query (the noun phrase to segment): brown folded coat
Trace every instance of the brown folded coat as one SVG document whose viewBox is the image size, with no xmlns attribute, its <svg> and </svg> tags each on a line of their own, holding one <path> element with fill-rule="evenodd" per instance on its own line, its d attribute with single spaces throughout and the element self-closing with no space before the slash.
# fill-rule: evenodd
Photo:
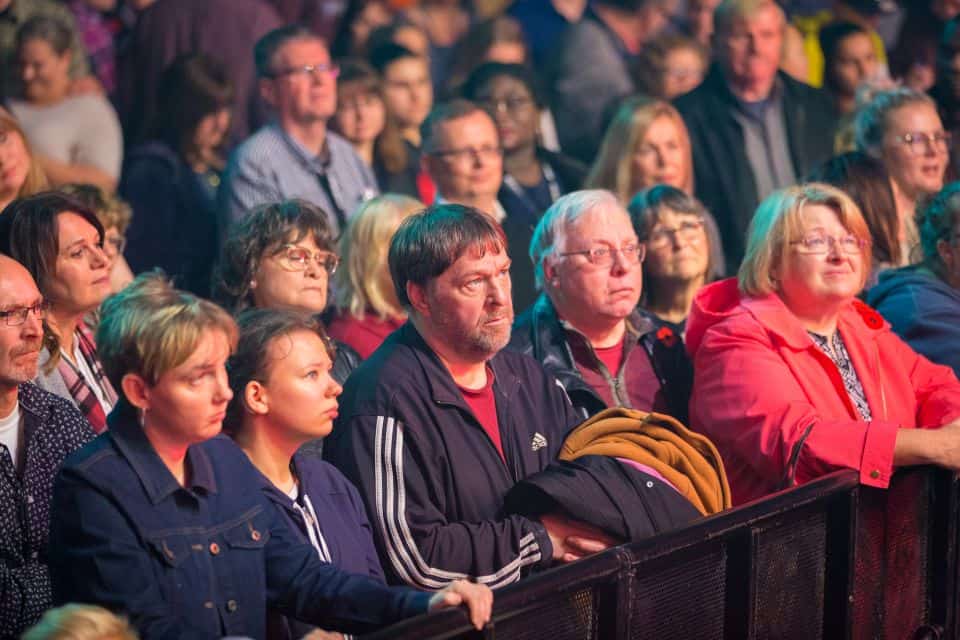
<svg viewBox="0 0 960 640">
<path fill-rule="evenodd" d="M 621 408 L 608 408 L 579 425 L 567 436 L 559 456 L 560 460 L 573 460 L 584 455 L 599 455 L 628 459 L 653 468 L 671 483 L 704 515 L 713 514 L 731 507 L 731 495 L 722 460 L 713 443 L 703 435 L 690 431 L 678 421 L 668 415 Z"/>
</svg>

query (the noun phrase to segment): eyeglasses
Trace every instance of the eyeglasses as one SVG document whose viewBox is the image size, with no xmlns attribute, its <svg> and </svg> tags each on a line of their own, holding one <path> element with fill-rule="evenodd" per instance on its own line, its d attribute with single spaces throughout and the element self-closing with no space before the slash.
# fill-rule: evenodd
<svg viewBox="0 0 960 640">
<path fill-rule="evenodd" d="M 122 254 L 125 248 L 127 242 L 125 237 L 121 235 L 107 237 L 105 240 L 105 245 L 108 245 L 112 250 L 118 254 Z"/>
<path fill-rule="evenodd" d="M 922 155 L 926 152 L 928 148 L 932 148 L 936 151 L 940 152 L 944 152 L 948 151 L 952 140 L 952 136 L 949 132 L 941 131 L 936 133 L 914 132 L 907 133 L 896 137 L 893 139 L 907 146 L 912 154 L 917 156 Z"/>
<path fill-rule="evenodd" d="M 267 77 L 274 79 L 285 76 L 295 75 L 299 77 L 305 77 L 336 78 L 339 74 L 339 66 L 335 63 L 322 63 L 314 65 L 307 65 L 274 71 L 270 73 Z"/>
<path fill-rule="evenodd" d="M 331 252 L 325 251 L 312 252 L 306 249 L 293 245 L 284 245 L 276 255 L 281 268 L 293 272 L 301 272 L 306 271 L 312 260 L 326 270 L 328 274 L 333 274 L 340 262 L 340 257 Z"/>
<path fill-rule="evenodd" d="M 646 243 L 649 247 L 654 249 L 661 248 L 671 243 L 674 237 L 687 241 L 691 241 L 699 237 L 699 232 L 704 228 L 704 221 L 702 217 L 697 219 L 684 221 L 677 227 L 668 228 L 666 227 L 656 227 L 649 233 Z"/>
<path fill-rule="evenodd" d="M 533 101 L 530 97 L 524 96 L 517 95 L 499 99 L 488 99 L 480 101 L 481 106 L 491 113 L 504 112 L 513 114 L 518 112 L 532 103 Z"/>
<path fill-rule="evenodd" d="M 801 253 L 813 255 L 826 255 L 836 247 L 843 253 L 849 255 L 859 255 L 868 244 L 868 240 L 850 234 L 839 238 L 822 234 L 811 234 L 798 241 L 791 242 L 792 245 L 802 246 Z"/>
<path fill-rule="evenodd" d="M 434 151 L 430 154 L 438 157 L 450 159 L 459 163 L 464 163 L 479 160 L 491 160 L 502 155 L 503 151 L 500 146 L 485 145 L 480 147 L 468 147 L 456 149 Z"/>
<path fill-rule="evenodd" d="M 2 318 L 7 326 L 18 326 L 23 324 L 26 320 L 28 315 L 32 313 L 41 319 L 45 318 L 49 309 L 49 303 L 46 301 L 42 301 L 30 307 L 20 307 L 5 311 L 0 311 L 0 318 Z"/>
<path fill-rule="evenodd" d="M 620 254 L 624 262 L 629 265 L 634 265 L 642 262 L 645 257 L 646 250 L 644 245 L 631 243 L 618 249 L 606 247 L 595 247 L 588 250 L 568 252 L 559 254 L 561 257 L 565 257 L 575 255 L 584 255 L 592 265 L 603 267 L 609 267 L 613 265 L 616 254 Z"/>
</svg>

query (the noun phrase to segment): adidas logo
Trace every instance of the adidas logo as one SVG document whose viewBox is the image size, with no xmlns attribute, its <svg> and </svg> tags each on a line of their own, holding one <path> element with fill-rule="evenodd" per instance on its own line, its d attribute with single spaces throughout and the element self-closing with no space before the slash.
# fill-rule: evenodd
<svg viewBox="0 0 960 640">
<path fill-rule="evenodd" d="M 543 435 L 538 432 L 536 432 L 533 437 L 531 443 L 531 447 L 534 452 L 547 446 L 547 440 Z"/>
</svg>

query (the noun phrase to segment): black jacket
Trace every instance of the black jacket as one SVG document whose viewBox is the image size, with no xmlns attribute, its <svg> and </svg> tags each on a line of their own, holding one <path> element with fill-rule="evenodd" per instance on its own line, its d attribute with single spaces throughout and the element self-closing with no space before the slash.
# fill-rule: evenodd
<svg viewBox="0 0 960 640">
<path fill-rule="evenodd" d="M 685 121 L 689 134 L 693 158 L 695 181 L 695 193 L 716 218 L 726 254 L 728 273 L 735 273 L 744 254 L 746 231 L 758 204 L 756 183 L 746 153 L 741 126 L 732 114 L 737 102 L 718 67 L 713 65 L 703 83 L 692 91 L 676 99 L 675 105 Z M 796 175 L 799 179 L 832 155 L 836 115 L 827 94 L 780 72 L 778 78 L 782 92 L 782 102 L 791 157 Z"/>
<path fill-rule="evenodd" d="M 563 385 L 575 408 L 582 418 L 587 418 L 607 408 L 606 403 L 583 378 L 576 364 L 563 327 L 549 298 L 543 293 L 535 304 L 517 318 L 508 348 L 531 356 L 536 360 Z M 638 334 L 638 341 L 649 357 L 653 368 L 667 397 L 671 416 L 687 425 L 689 399 L 692 383 L 692 365 L 680 339 L 671 333 L 672 339 L 662 340 L 657 337 L 657 327 L 636 312 L 627 320 Z M 624 373 L 622 369 L 618 376 L 622 380 Z M 631 407 L 643 410 L 650 410 L 643 407 Z"/>
<path fill-rule="evenodd" d="M 549 565 L 553 549 L 545 529 L 537 520 L 503 514 L 503 497 L 516 482 L 541 470 L 555 459 L 566 433 L 579 421 L 560 385 L 533 360 L 517 353 L 502 351 L 489 360 L 505 461 L 466 403 L 448 371 L 410 322 L 392 334 L 351 376 L 340 399 L 340 415 L 324 447 L 324 455 L 358 487 L 371 519 L 376 543 L 388 580 L 430 589 L 440 589 L 454 579 L 468 577 L 494 588 L 514 582 L 531 569 Z"/>
<path fill-rule="evenodd" d="M 42 613 L 52 605 L 53 601 L 47 558 L 52 488 L 61 464 L 67 456 L 94 438 L 95 434 L 87 421 L 71 402 L 43 390 L 31 383 L 24 383 L 18 386 L 18 401 L 24 428 L 20 445 L 24 467 L 17 473 L 7 448 L 0 446 L 0 638 L 15 638 L 38 620 Z"/>
</svg>

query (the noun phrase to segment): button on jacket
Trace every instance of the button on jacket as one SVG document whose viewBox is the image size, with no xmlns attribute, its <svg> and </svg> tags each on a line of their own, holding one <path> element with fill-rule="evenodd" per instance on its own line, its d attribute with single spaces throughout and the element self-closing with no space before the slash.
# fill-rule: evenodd
<svg viewBox="0 0 960 640">
<path fill-rule="evenodd" d="M 325 441 L 324 454 L 359 488 L 374 527 L 375 540 L 388 579 L 427 589 L 440 589 L 454 579 L 468 577 L 494 588 L 515 582 L 532 569 L 549 565 L 553 550 L 545 528 L 537 520 L 503 513 L 503 497 L 516 482 L 546 467 L 556 456 L 567 432 L 579 421 L 560 384 L 530 357 L 502 350 L 487 362 L 495 377 L 493 386 L 504 457 L 499 452 L 467 404 L 449 372 L 410 322 L 392 334 L 349 378 L 340 402 L 340 413 L 333 432 Z"/>
<path fill-rule="evenodd" d="M 110 430 L 67 460 L 54 488 L 50 565 L 56 602 L 96 603 L 128 615 L 144 638 L 198 639 L 234 635 L 264 638 L 267 605 L 285 614 L 328 629 L 363 632 L 427 610 L 430 595 L 405 589 L 390 590 L 372 578 L 347 574 L 320 560 L 315 549 L 301 540 L 262 493 L 256 470 L 234 443 L 222 436 L 188 448 L 189 485 L 182 488 L 160 459 L 139 427 L 133 408 L 123 401 L 110 416 Z"/>
<path fill-rule="evenodd" d="M 18 386 L 18 401 L 24 428 L 21 446 L 23 452 L 23 469 L 18 473 L 7 449 L 0 445 L 0 638 L 17 637 L 26 628 L 33 624 L 52 603 L 52 597 L 47 555 L 51 497 L 54 481 L 60 466 L 68 455 L 93 439 L 95 435 L 90 425 L 71 402 L 43 390 L 31 383 L 24 383 Z"/>
</svg>

